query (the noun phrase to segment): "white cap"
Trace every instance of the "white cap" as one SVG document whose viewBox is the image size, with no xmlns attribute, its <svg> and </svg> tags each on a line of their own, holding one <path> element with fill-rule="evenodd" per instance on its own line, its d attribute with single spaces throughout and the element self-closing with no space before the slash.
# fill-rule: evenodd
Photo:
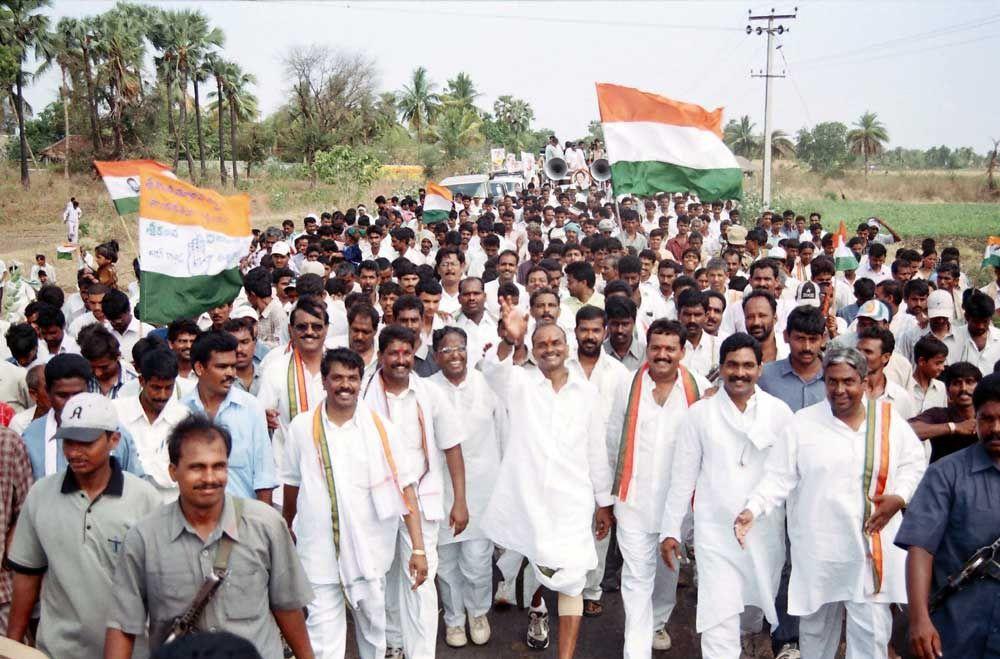
<svg viewBox="0 0 1000 659">
<path fill-rule="evenodd" d="M 954 300 L 951 293 L 948 291 L 938 289 L 931 292 L 928 297 L 928 301 L 927 314 L 929 319 L 938 318 L 946 318 L 950 319 L 954 317 Z"/>
<path fill-rule="evenodd" d="M 613 220 L 605 218 L 598 223 L 598 227 L 599 231 L 613 231 L 615 228 L 615 224 Z"/>
<path fill-rule="evenodd" d="M 61 416 L 61 423 L 55 434 L 57 439 L 68 439 L 81 442 L 95 442 L 104 432 L 117 432 L 119 427 L 117 415 L 112 401 L 105 396 L 95 393 L 84 392 L 71 397 L 66 403 Z"/>
<path fill-rule="evenodd" d="M 783 259 L 787 257 L 787 253 L 782 247 L 778 246 L 773 246 L 768 252 L 768 257 Z"/>
<path fill-rule="evenodd" d="M 272 246 L 271 250 L 271 254 L 285 255 L 286 256 L 290 254 L 290 248 L 287 242 L 282 241 L 278 241 Z"/>
<path fill-rule="evenodd" d="M 243 304 L 236 307 L 230 312 L 230 318 L 234 319 L 251 318 L 255 320 L 259 320 L 259 315 L 256 310 L 248 305 Z"/>
<path fill-rule="evenodd" d="M 299 265 L 299 275 L 314 274 L 322 277 L 325 276 L 326 272 L 325 266 L 317 261 L 305 261 Z"/>
</svg>

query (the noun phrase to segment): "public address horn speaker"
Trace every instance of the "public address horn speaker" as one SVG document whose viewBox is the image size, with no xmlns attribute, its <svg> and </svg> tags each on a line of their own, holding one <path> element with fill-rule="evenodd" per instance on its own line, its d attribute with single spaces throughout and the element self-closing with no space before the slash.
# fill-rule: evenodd
<svg viewBox="0 0 1000 659">
<path fill-rule="evenodd" d="M 547 177 L 552 180 L 560 180 L 566 178 L 568 171 L 568 166 L 564 159 L 555 157 L 546 161 L 544 165 L 544 172 Z"/>
<path fill-rule="evenodd" d="M 596 181 L 603 182 L 611 179 L 611 170 L 609 162 L 607 159 L 598 159 L 591 164 L 590 171 L 592 178 Z"/>
</svg>

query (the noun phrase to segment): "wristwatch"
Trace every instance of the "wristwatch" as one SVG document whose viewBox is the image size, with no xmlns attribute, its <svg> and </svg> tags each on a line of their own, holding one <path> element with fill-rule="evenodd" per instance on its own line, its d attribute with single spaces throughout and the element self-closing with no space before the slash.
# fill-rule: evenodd
<svg viewBox="0 0 1000 659">
<path fill-rule="evenodd" d="M 948 425 L 949 430 L 953 435 L 956 431 L 956 424 L 953 422 L 949 421 L 947 425 Z"/>
</svg>

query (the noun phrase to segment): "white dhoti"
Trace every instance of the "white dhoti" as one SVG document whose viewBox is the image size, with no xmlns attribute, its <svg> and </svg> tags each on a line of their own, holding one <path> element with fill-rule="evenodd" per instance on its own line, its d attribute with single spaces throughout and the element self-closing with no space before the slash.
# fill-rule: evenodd
<svg viewBox="0 0 1000 659">
<path fill-rule="evenodd" d="M 316 659 L 344 659 L 346 652 L 346 602 L 342 586 L 338 584 L 320 584 L 312 583 L 314 597 L 308 606 L 307 629 Z M 351 612 L 354 623 L 359 659 L 383 659 L 386 650 L 384 580 L 370 590 L 370 596 L 361 600 Z"/>
<path fill-rule="evenodd" d="M 599 601 L 603 594 L 601 583 L 603 579 L 606 567 L 606 560 L 611 538 L 610 532 L 604 539 L 596 541 L 595 546 L 598 559 L 598 564 L 596 568 L 588 572 L 585 587 L 583 593 L 584 600 Z"/>
<path fill-rule="evenodd" d="M 444 611 L 445 625 L 451 627 L 464 627 L 467 613 L 470 617 L 478 617 L 486 614 L 491 606 L 492 586 L 492 565 L 493 543 L 487 539 L 476 539 L 442 545 L 438 547 L 439 560 L 438 575 L 441 601 Z"/>
<path fill-rule="evenodd" d="M 676 603 L 676 593 L 679 571 L 669 569 L 660 558 L 658 534 L 639 531 L 631 531 L 618 523 L 617 538 L 623 561 L 621 592 L 625 613 L 625 633 L 624 658 L 651 657 L 654 632 L 666 624 Z"/>
<path fill-rule="evenodd" d="M 422 516 L 421 524 L 428 569 L 427 579 L 416 591 L 412 590 L 412 582 L 409 575 L 408 563 L 413 550 L 409 534 L 404 522 L 400 518 L 395 556 L 387 578 L 386 615 L 387 620 L 386 631 L 387 642 L 390 647 L 403 647 L 407 659 L 425 659 L 435 657 L 438 616 L 438 600 L 435 582 L 439 562 L 437 545 L 439 521 L 429 521 Z"/>
<path fill-rule="evenodd" d="M 717 624 L 701 632 L 701 641 L 702 659 L 740 659 L 742 650 L 741 639 L 741 615 L 731 615 Z"/>
<path fill-rule="evenodd" d="M 892 630 L 892 617 L 889 603 L 849 602 L 842 601 L 824 604 L 814 613 L 800 617 L 799 628 L 799 640 L 802 656 L 811 659 L 834 659 L 839 647 L 841 631 L 846 613 L 846 659 L 886 659 L 888 655 L 888 645 Z"/>
</svg>

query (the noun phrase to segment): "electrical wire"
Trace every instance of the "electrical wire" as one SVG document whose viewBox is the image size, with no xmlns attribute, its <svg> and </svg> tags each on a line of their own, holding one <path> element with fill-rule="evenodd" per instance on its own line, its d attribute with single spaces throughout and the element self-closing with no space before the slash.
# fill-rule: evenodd
<svg viewBox="0 0 1000 659">
<path fill-rule="evenodd" d="M 919 55 L 939 50 L 969 45 L 980 42 L 1000 38 L 1000 34 L 991 34 L 973 39 L 968 39 L 912 50 L 906 50 L 871 56 L 866 51 L 858 52 L 854 56 L 841 58 L 837 61 L 818 61 L 804 65 L 804 68 L 811 69 L 826 66 L 832 64 L 838 65 L 858 60 L 868 62 L 908 55 Z M 796 65 L 803 69 L 803 62 L 797 62 Z"/>
</svg>

